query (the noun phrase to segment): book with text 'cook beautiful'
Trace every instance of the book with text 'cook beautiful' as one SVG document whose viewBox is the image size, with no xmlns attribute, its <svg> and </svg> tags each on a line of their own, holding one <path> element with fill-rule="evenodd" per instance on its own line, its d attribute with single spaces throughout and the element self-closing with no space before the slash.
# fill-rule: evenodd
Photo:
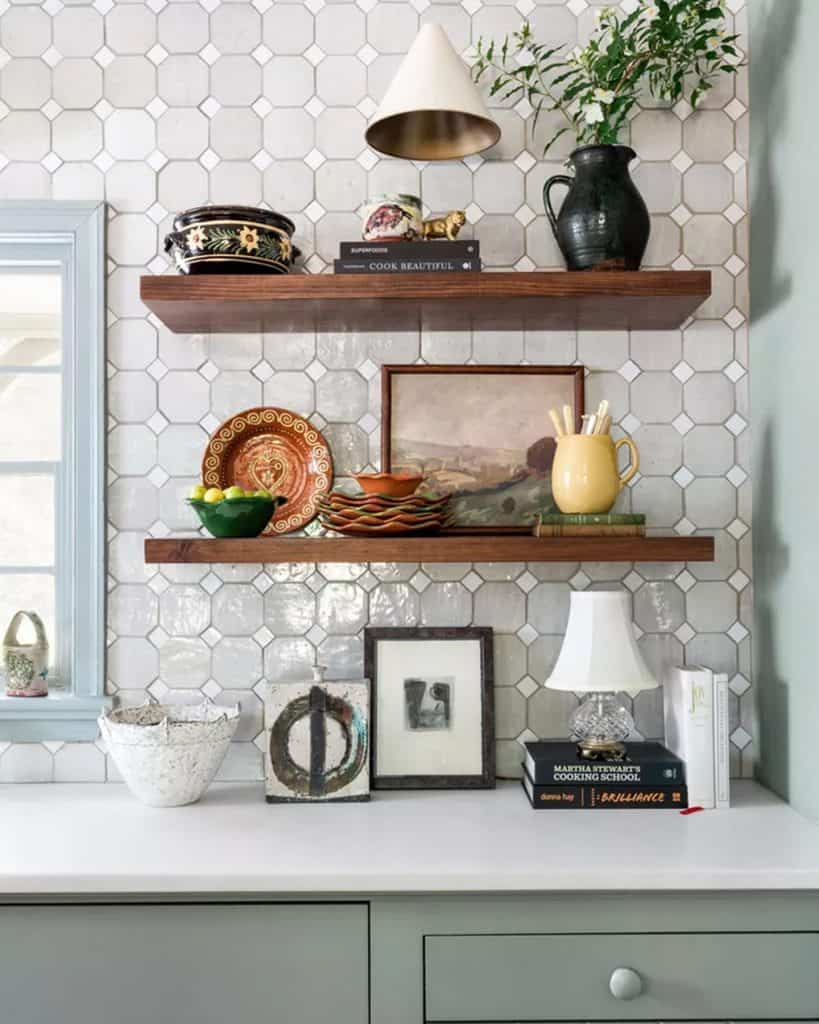
<svg viewBox="0 0 819 1024">
<path fill-rule="evenodd" d="M 535 784 L 545 786 L 595 784 L 601 785 L 664 786 L 683 783 L 686 778 L 684 765 L 680 758 L 657 742 L 628 742 L 626 757 L 620 761 L 593 761 L 581 757 L 574 742 L 561 740 L 525 742 L 526 757 L 524 763 L 527 772 Z"/>
<path fill-rule="evenodd" d="M 688 807 L 686 784 L 664 786 L 588 785 L 544 786 L 536 785 L 525 771 L 522 784 L 532 807 L 538 809 L 683 809 Z"/>
<path fill-rule="evenodd" d="M 473 272 L 482 270 L 480 260 L 435 258 L 427 259 L 401 259 L 385 257 L 373 259 L 339 259 L 334 261 L 334 274 L 343 274 L 426 273 Z"/>
<path fill-rule="evenodd" d="M 480 244 L 478 240 L 435 240 L 437 241 L 369 242 L 361 241 L 340 243 L 339 255 L 342 260 L 377 259 L 383 258 L 394 259 L 477 259 L 480 254 Z"/>
</svg>

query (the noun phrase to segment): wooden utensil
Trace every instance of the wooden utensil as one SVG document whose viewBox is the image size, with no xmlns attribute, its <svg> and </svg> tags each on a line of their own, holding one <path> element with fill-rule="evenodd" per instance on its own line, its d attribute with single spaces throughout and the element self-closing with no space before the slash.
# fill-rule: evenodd
<svg viewBox="0 0 819 1024">
<path fill-rule="evenodd" d="M 574 419 L 572 413 L 571 406 L 568 404 L 564 404 L 563 409 L 563 414 L 566 434 L 570 435 L 574 434 Z"/>
<path fill-rule="evenodd" d="M 556 434 L 558 438 L 565 436 L 565 432 L 561 423 L 558 413 L 556 409 L 549 409 L 549 415 L 555 428 Z"/>
</svg>

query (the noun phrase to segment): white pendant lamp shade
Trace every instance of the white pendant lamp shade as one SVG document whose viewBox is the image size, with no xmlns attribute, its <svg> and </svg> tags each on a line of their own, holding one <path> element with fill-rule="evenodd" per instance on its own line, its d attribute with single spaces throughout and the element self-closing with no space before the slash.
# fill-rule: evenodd
<svg viewBox="0 0 819 1024">
<path fill-rule="evenodd" d="M 584 591 L 571 593 L 569 621 L 563 644 L 552 674 L 546 682 L 546 687 L 557 690 L 577 692 L 626 692 L 633 696 L 642 690 L 655 688 L 659 685 L 642 658 L 633 633 L 630 594 L 624 591 Z"/>
<path fill-rule="evenodd" d="M 457 159 L 489 148 L 500 139 L 500 128 L 491 118 L 466 65 L 453 48 L 443 28 L 435 23 L 423 26 L 399 68 L 366 132 L 366 141 L 372 148 L 388 155 L 409 159 L 430 160 Z"/>
</svg>

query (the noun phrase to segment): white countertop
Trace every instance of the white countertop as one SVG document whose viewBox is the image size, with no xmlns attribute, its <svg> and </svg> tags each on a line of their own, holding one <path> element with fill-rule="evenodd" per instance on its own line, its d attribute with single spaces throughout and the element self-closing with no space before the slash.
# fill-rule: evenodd
<svg viewBox="0 0 819 1024">
<path fill-rule="evenodd" d="M 176 809 L 151 809 L 136 802 L 122 785 L 0 785 L 0 894 L 124 894 L 133 893 L 356 894 L 401 893 L 730 890 L 819 890 L 819 825 L 808 821 L 754 783 L 739 783 L 734 786 L 735 808 L 684 815 L 669 810 L 533 811 L 517 784 L 502 784 L 497 791 L 376 793 L 370 803 L 314 806 L 265 804 L 261 785 L 225 784 L 214 786 L 200 804 Z"/>
</svg>

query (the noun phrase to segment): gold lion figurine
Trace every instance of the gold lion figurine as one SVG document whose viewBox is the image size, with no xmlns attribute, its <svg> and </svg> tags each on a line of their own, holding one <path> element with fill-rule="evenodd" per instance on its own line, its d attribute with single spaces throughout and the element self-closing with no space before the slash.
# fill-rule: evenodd
<svg viewBox="0 0 819 1024">
<path fill-rule="evenodd" d="M 430 240 L 438 238 L 445 238 L 453 242 L 461 228 L 466 222 L 466 217 L 464 211 L 454 210 L 442 217 L 423 220 L 423 240 Z"/>
</svg>

